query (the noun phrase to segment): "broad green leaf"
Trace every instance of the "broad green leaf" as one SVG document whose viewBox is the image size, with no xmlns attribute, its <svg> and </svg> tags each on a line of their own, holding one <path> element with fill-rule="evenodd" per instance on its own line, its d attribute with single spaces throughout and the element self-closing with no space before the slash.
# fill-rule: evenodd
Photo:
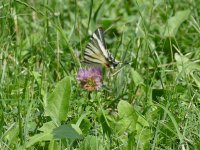
<svg viewBox="0 0 200 150">
<path fill-rule="evenodd" d="M 150 129 L 145 127 L 140 126 L 142 127 L 139 129 L 137 129 L 137 135 L 135 136 L 135 140 L 137 144 L 137 146 L 139 149 L 148 150 L 150 149 L 150 142 L 152 138 L 151 135 Z"/>
<path fill-rule="evenodd" d="M 120 119 L 118 122 L 121 127 L 122 128 L 118 131 L 128 131 L 128 133 L 130 133 L 128 137 L 128 147 L 131 148 L 139 147 L 141 149 L 148 149 L 150 145 L 151 134 L 150 133 L 149 124 L 142 115 L 141 115 L 136 111 L 135 111 L 133 106 L 127 102 L 125 101 L 120 101 L 118 105 L 118 110 Z"/>
<path fill-rule="evenodd" d="M 52 132 L 55 127 L 56 129 L 55 123 L 54 125 L 53 121 L 49 121 L 51 122 L 44 123 L 42 127 L 39 129 L 37 130 L 42 131 L 43 131 L 42 133 L 34 135 L 35 136 L 30 137 L 27 143 L 26 142 L 26 147 L 29 147 L 34 144 L 41 141 L 45 141 L 49 140 L 49 141 L 53 139 L 53 136 L 51 132 Z"/>
<path fill-rule="evenodd" d="M 143 116 L 138 114 L 138 118 L 137 122 L 144 127 L 149 127 L 149 124 Z"/>
<path fill-rule="evenodd" d="M 52 130 L 47 131 L 49 132 L 45 132 L 38 134 L 37 134 L 29 138 L 29 140 L 26 144 L 26 148 L 30 147 L 31 146 L 40 141 L 49 141 L 53 139 L 53 137 Z"/>
<path fill-rule="evenodd" d="M 128 129 L 129 130 L 132 132 L 135 131 L 136 127 L 136 125 L 138 117 L 133 107 L 132 106 L 132 105 L 125 101 L 121 100 L 119 103 L 117 109 L 118 107 L 118 111 L 120 119 L 118 122 L 120 128 L 119 131 L 123 131 L 122 132 Z"/>
<path fill-rule="evenodd" d="M 82 138 L 82 136 L 80 132 L 81 132 L 79 128 L 77 126 L 73 125 L 62 125 L 58 127 L 52 130 L 54 131 L 52 132 L 55 139 L 62 139 L 66 138 L 71 139 L 78 139 Z"/>
<path fill-rule="evenodd" d="M 185 11 L 180 11 L 176 12 L 175 16 L 174 16 L 170 18 L 169 19 L 167 22 L 167 27 L 165 29 L 164 36 L 167 37 L 174 37 L 176 34 L 178 29 L 183 22 L 188 19 L 190 12 L 190 10 L 183 10 Z"/>
<path fill-rule="evenodd" d="M 56 128 L 56 126 L 53 121 L 48 122 L 44 123 L 42 127 L 37 130 L 41 131 L 46 132 L 50 130 L 54 130 L 52 129 Z"/>
<path fill-rule="evenodd" d="M 135 124 L 136 122 L 135 126 L 136 125 L 135 127 L 137 127 L 137 123 L 138 124 L 143 127 L 149 127 L 149 124 L 143 116 L 136 111 L 134 109 L 132 105 L 127 102 L 122 100 L 122 101 L 119 102 L 118 106 L 118 110 L 120 118 L 128 117 L 132 117 L 129 119 L 134 119 Z"/>
<path fill-rule="evenodd" d="M 196 70 L 200 71 L 200 66 L 199 68 L 198 62 L 192 61 L 190 59 L 183 55 L 179 55 L 178 53 L 175 53 L 175 60 L 176 60 L 179 73 L 183 72 L 184 70 L 184 73 L 189 74 L 194 71 Z"/>
<path fill-rule="evenodd" d="M 46 123 L 44 128 L 43 126 L 43 129 L 45 132 L 38 134 L 35 135 L 29 138 L 29 140 L 26 144 L 26 147 L 29 147 L 38 142 L 43 141 L 48 141 L 62 139 L 66 138 L 71 139 L 78 139 L 82 138 L 82 135 L 79 133 L 81 132 L 79 128 L 72 125 L 62 125 L 56 128 L 52 128 L 49 126 L 52 126 L 50 121 L 47 125 Z M 50 127 L 49 130 L 45 129 L 45 127 L 49 127 L 48 126 Z"/>
<path fill-rule="evenodd" d="M 47 107 L 46 105 L 45 110 L 46 114 L 50 116 L 56 123 L 60 124 L 60 121 L 64 121 L 66 119 L 68 111 L 70 95 L 71 95 L 71 86 L 70 79 L 69 77 L 65 77 L 64 79 L 58 82 L 54 90 L 51 94 L 47 100 Z"/>
<path fill-rule="evenodd" d="M 135 140 L 137 144 L 137 147 L 140 149 L 150 149 L 150 140 L 152 139 L 151 134 L 151 132 L 149 128 L 149 123 L 145 120 L 146 119 L 141 116 L 143 115 L 139 115 L 138 120 L 138 122 L 136 126 L 136 133 Z"/>
<path fill-rule="evenodd" d="M 180 55 L 176 53 L 175 54 L 175 59 L 177 63 L 177 67 L 179 72 L 179 76 L 177 77 L 180 77 L 191 76 L 198 87 L 200 88 L 200 79 L 197 72 L 199 72 L 200 70 L 200 65 L 197 63 L 200 61 L 193 61 L 186 57 L 187 56 Z"/>
<path fill-rule="evenodd" d="M 144 80 L 143 79 L 138 72 L 133 69 L 131 69 L 131 72 L 132 78 L 136 86 L 137 86 L 141 84 L 143 84 Z"/>
</svg>

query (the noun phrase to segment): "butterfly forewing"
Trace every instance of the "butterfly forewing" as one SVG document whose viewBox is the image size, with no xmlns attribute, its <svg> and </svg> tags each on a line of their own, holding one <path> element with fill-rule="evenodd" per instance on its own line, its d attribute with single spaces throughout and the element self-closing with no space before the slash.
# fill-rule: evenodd
<svg viewBox="0 0 200 150">
<path fill-rule="evenodd" d="M 94 31 L 93 38 L 97 38 L 99 40 L 97 40 L 99 44 L 100 42 L 100 47 L 102 47 L 101 51 L 102 49 L 103 51 L 103 53 L 107 58 L 108 56 L 107 52 L 108 54 L 107 48 L 104 37 L 104 32 L 102 28 L 98 28 L 95 32 Z"/>
<path fill-rule="evenodd" d="M 86 48 L 84 52 L 84 62 L 88 64 L 94 64 L 92 63 L 99 64 L 104 64 L 106 66 L 110 66 L 110 65 L 115 67 L 118 64 L 113 57 L 109 52 L 106 47 L 105 41 L 104 39 L 103 30 L 102 28 L 98 28 L 93 34 L 90 39 L 90 41 L 86 47 Z"/>
<path fill-rule="evenodd" d="M 104 35 L 103 37 L 104 33 L 104 32 L 102 28 L 98 28 L 94 33 L 95 33 L 98 38 L 99 38 L 103 45 L 105 49 L 107 48 L 105 42 Z"/>
<path fill-rule="evenodd" d="M 106 57 L 107 59 L 106 55 L 107 57 L 107 52 L 105 42 L 103 35 L 103 30 L 102 28 L 98 28 L 93 34 L 90 39 L 90 41 L 86 47 L 84 54 L 84 62 L 87 63 L 91 64 L 92 63 L 106 64 L 107 62 Z"/>
</svg>

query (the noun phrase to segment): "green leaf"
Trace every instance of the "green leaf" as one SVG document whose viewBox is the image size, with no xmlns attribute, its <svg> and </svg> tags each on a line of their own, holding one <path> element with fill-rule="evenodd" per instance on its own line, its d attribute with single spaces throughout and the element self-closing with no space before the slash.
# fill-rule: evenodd
<svg viewBox="0 0 200 150">
<path fill-rule="evenodd" d="M 119 127 L 120 127 L 119 131 L 123 131 L 122 132 L 128 129 L 129 130 L 132 132 L 135 131 L 136 127 L 136 125 L 138 117 L 133 107 L 128 102 L 121 100 L 118 105 L 118 111 L 120 119 L 118 123 Z"/>
<path fill-rule="evenodd" d="M 144 80 L 143 79 L 139 73 L 133 69 L 131 69 L 131 73 L 133 81 L 135 84 L 137 86 L 141 84 L 143 84 Z"/>
<path fill-rule="evenodd" d="M 132 105 L 125 101 L 120 101 L 118 105 L 118 110 L 120 119 L 118 122 L 121 128 L 119 131 L 119 132 L 123 132 L 128 130 L 129 135 L 128 138 L 128 147 L 134 149 L 135 147 L 139 147 L 139 149 L 149 149 L 150 145 L 151 133 L 150 134 L 149 124 L 142 115 L 141 115 L 136 111 Z"/>
<path fill-rule="evenodd" d="M 187 75 L 196 70 L 200 71 L 200 67 L 199 66 L 198 61 L 191 61 L 190 59 L 183 55 L 179 55 L 178 53 L 175 53 L 175 58 L 177 66 L 179 73 L 182 73 L 183 72 L 187 74 Z"/>
<path fill-rule="evenodd" d="M 31 146 L 40 141 L 49 141 L 53 139 L 53 134 L 51 132 L 52 130 L 47 131 L 49 132 L 45 132 L 43 133 L 37 134 L 29 138 L 29 140 L 26 144 L 26 148 L 30 147 Z"/>
<path fill-rule="evenodd" d="M 136 134 L 135 138 L 137 145 L 138 149 L 149 150 L 150 148 L 150 144 L 151 138 L 152 140 L 150 129 L 148 128 L 142 127 L 138 130 L 137 131 L 137 136 Z"/>
<path fill-rule="evenodd" d="M 81 132 L 79 128 L 77 126 L 73 125 L 62 125 L 56 128 L 52 128 L 53 126 L 53 122 L 49 122 L 45 124 L 44 124 L 42 128 L 43 132 L 44 130 L 45 132 L 38 134 L 35 135 L 29 138 L 29 140 L 26 144 L 26 147 L 29 147 L 38 142 L 43 141 L 48 141 L 67 138 L 70 139 L 78 139 L 82 138 Z M 48 130 L 47 127 L 50 127 Z"/>
<path fill-rule="evenodd" d="M 26 147 L 29 147 L 34 144 L 40 141 L 45 141 L 50 140 L 48 141 L 53 140 L 53 136 L 52 132 L 55 127 L 56 129 L 55 123 L 54 125 L 53 121 L 49 121 L 51 122 L 44 123 L 43 126 L 38 130 L 43 131 L 42 133 L 34 135 L 35 136 L 30 137 L 28 142 L 26 143 Z"/>
<path fill-rule="evenodd" d="M 82 138 L 81 132 L 79 128 L 80 127 L 78 127 L 74 125 L 62 125 L 58 127 L 52 130 L 54 131 L 52 132 L 54 136 L 55 139 L 62 139 L 66 138 L 71 139 L 78 139 Z"/>
<path fill-rule="evenodd" d="M 60 121 L 64 121 L 66 119 L 68 111 L 70 95 L 71 95 L 71 86 L 70 79 L 69 77 L 65 77 L 64 79 L 58 82 L 56 86 L 54 91 L 52 92 L 47 100 L 47 107 L 46 105 L 45 110 L 46 114 L 50 116 L 56 123 L 60 124 Z"/>
<path fill-rule="evenodd" d="M 174 37 L 176 34 L 178 29 L 183 22 L 188 19 L 190 12 L 190 10 L 183 10 L 185 11 L 180 11 L 176 12 L 175 16 L 174 16 L 170 18 L 169 19 L 167 25 L 167 27 L 165 29 L 164 36 L 167 37 Z"/>
<path fill-rule="evenodd" d="M 144 127 L 149 127 L 149 124 L 143 116 L 138 114 L 138 118 L 137 122 Z"/>
<path fill-rule="evenodd" d="M 56 128 L 56 126 L 53 121 L 48 122 L 44 123 L 42 127 L 37 130 L 41 131 L 46 132 L 50 130 L 54 130 L 52 129 Z"/>
</svg>

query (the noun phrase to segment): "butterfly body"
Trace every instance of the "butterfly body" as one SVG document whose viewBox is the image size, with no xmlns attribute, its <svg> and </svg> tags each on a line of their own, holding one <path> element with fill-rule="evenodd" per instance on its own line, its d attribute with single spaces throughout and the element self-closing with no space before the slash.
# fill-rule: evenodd
<svg viewBox="0 0 200 150">
<path fill-rule="evenodd" d="M 115 68 L 120 62 L 116 60 L 115 59 L 111 53 L 107 50 L 105 42 L 103 33 L 103 29 L 101 28 L 97 28 L 95 32 L 94 32 L 90 38 L 90 41 L 86 47 L 85 51 L 84 52 L 84 60 L 83 62 L 87 64 L 101 64 L 109 68 Z"/>
</svg>

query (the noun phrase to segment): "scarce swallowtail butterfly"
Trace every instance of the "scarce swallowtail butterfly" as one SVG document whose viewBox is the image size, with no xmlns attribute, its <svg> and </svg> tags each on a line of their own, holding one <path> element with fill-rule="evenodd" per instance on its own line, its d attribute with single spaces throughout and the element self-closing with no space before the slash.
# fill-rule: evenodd
<svg viewBox="0 0 200 150">
<path fill-rule="evenodd" d="M 96 65 L 101 64 L 107 67 L 114 68 L 120 63 L 119 61 L 115 60 L 115 59 L 111 53 L 107 50 L 104 38 L 104 32 L 102 28 L 100 27 L 101 28 L 97 28 L 95 32 L 94 32 L 90 38 L 90 40 L 84 52 L 84 60 L 83 62 L 87 64 L 93 65 L 98 64 Z"/>
</svg>

